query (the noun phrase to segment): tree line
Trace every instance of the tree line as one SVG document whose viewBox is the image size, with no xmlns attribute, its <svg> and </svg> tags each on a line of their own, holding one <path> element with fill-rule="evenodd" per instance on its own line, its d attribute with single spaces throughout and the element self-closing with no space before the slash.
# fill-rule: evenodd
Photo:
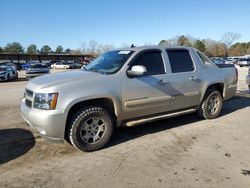
<svg viewBox="0 0 250 188">
<path fill-rule="evenodd" d="M 210 39 L 197 39 L 191 36 L 185 35 L 177 36 L 173 38 L 168 39 L 164 39 L 159 42 L 158 45 L 163 46 L 187 46 L 194 47 L 198 49 L 203 52 L 210 57 L 219 57 L 236 56 L 240 56 L 250 54 L 250 42 L 235 42 L 240 38 L 240 34 L 231 32 L 228 32 L 223 35 L 221 40 L 218 41 Z M 6 53 L 21 54 L 23 53 L 32 55 L 33 54 L 46 54 L 44 55 L 53 54 L 70 54 L 74 55 L 87 54 L 97 55 L 110 50 L 116 49 L 115 45 L 109 44 L 104 44 L 106 45 L 99 44 L 94 40 L 92 40 L 87 43 L 84 41 L 78 49 L 71 49 L 67 48 L 65 49 L 59 44 L 53 51 L 49 45 L 44 45 L 39 50 L 35 44 L 30 44 L 26 49 L 18 42 L 7 43 L 5 47 L 0 47 L 0 53 Z M 121 47 L 128 47 L 130 46 L 125 44 Z"/>
<path fill-rule="evenodd" d="M 31 55 L 36 54 L 42 54 L 46 55 L 51 54 L 71 54 L 75 55 L 86 54 L 86 53 L 91 54 L 99 54 L 104 52 L 115 48 L 113 45 L 98 45 L 97 41 L 91 40 L 88 44 L 84 42 L 81 44 L 81 48 L 76 49 L 72 49 L 68 48 L 64 49 L 61 45 L 59 45 L 53 50 L 49 45 L 45 45 L 43 46 L 39 49 L 35 44 L 31 44 L 26 48 L 23 47 L 20 42 L 17 42 L 7 43 L 5 47 L 0 47 L 0 53 L 20 54 L 27 54 Z"/>
<path fill-rule="evenodd" d="M 228 32 L 223 35 L 221 40 L 218 41 L 210 39 L 196 39 L 191 36 L 187 36 L 183 35 L 172 38 L 171 39 L 161 40 L 158 45 L 163 46 L 188 46 L 196 48 L 203 52 L 210 57 L 217 57 L 238 56 L 242 56 L 248 54 L 250 54 L 250 42 L 234 42 L 236 41 L 240 38 L 240 34 L 231 32 Z"/>
</svg>

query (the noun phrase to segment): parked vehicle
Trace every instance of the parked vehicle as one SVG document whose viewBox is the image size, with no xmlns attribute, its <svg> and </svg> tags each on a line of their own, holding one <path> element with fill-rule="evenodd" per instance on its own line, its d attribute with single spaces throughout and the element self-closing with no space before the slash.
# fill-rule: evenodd
<svg viewBox="0 0 250 188">
<path fill-rule="evenodd" d="M 61 62 L 56 62 L 56 63 L 51 65 L 51 68 L 54 69 L 68 69 L 72 68 L 72 66 L 68 64 Z"/>
<path fill-rule="evenodd" d="M 22 70 L 26 70 L 30 67 L 30 63 L 22 63 Z"/>
<path fill-rule="evenodd" d="M 196 49 L 187 47 L 164 47 L 155 46 L 151 47 L 146 47 L 130 48 L 106 52 L 93 61 L 82 70 L 71 72 L 66 72 L 47 75 L 30 80 L 26 87 L 24 100 L 22 100 L 21 109 L 23 119 L 44 137 L 53 142 L 63 142 L 65 138 L 75 147 L 84 151 L 92 151 L 97 150 L 105 146 L 110 140 L 115 127 L 120 126 L 130 126 L 189 113 L 196 112 L 203 118 L 208 119 L 212 119 L 218 117 L 222 108 L 223 101 L 228 99 L 235 95 L 237 88 L 237 72 L 234 65 L 216 65 L 207 57 L 202 53 Z"/>
<path fill-rule="evenodd" d="M 242 59 L 239 59 L 238 61 L 238 65 L 241 67 L 245 66 L 249 66 L 250 64 L 250 59 L 244 59 L 246 58 Z"/>
<path fill-rule="evenodd" d="M 81 63 L 74 63 L 76 69 L 81 69 L 82 65 Z"/>
<path fill-rule="evenodd" d="M 17 69 L 17 67 L 15 63 L 9 62 L 3 62 L 5 63 L 1 63 L 0 66 L 8 66 L 14 69 Z"/>
<path fill-rule="evenodd" d="M 16 69 L 10 66 L 2 65 L 0 67 L 0 81 L 9 81 L 13 79 L 17 79 L 18 78 L 18 74 Z"/>
<path fill-rule="evenodd" d="M 250 68 L 249 66 L 248 73 L 248 74 L 246 78 L 246 84 L 248 85 L 249 91 L 250 89 Z"/>
<path fill-rule="evenodd" d="M 28 80 L 35 77 L 50 73 L 50 71 L 49 67 L 45 64 L 33 64 L 27 69 L 26 74 L 26 79 L 28 79 Z"/>
<path fill-rule="evenodd" d="M 22 66 L 21 63 L 13 63 L 18 71 L 21 71 L 22 70 Z"/>
<path fill-rule="evenodd" d="M 212 59 L 212 61 L 216 64 L 225 64 L 225 61 L 221 59 Z"/>
<path fill-rule="evenodd" d="M 78 68 L 76 63 L 71 62 L 67 62 L 63 64 L 68 65 L 69 65 L 69 69 L 74 69 Z"/>
</svg>

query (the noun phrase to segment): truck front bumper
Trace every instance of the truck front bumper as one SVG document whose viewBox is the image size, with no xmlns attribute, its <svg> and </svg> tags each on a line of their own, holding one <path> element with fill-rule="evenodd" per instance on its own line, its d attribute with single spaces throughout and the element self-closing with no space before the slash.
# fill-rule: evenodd
<svg viewBox="0 0 250 188">
<path fill-rule="evenodd" d="M 38 132 L 43 137 L 49 141 L 59 143 L 64 141 L 65 126 L 66 118 L 65 114 L 61 111 L 57 110 L 41 110 L 33 108 L 28 107 L 25 103 L 25 99 L 23 99 L 21 105 L 21 113 L 22 117 L 27 123 L 31 128 Z"/>
</svg>

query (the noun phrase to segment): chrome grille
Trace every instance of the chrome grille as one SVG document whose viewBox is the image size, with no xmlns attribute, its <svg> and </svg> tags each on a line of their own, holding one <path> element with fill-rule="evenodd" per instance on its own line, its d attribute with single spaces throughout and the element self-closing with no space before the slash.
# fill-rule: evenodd
<svg viewBox="0 0 250 188">
<path fill-rule="evenodd" d="M 28 89 L 25 89 L 25 103 L 27 107 L 31 108 L 32 106 L 33 96 L 34 92 Z"/>
<path fill-rule="evenodd" d="M 32 97 L 33 97 L 33 91 L 29 90 L 30 89 L 25 89 L 25 92 L 27 96 Z"/>
<path fill-rule="evenodd" d="M 26 99 L 25 98 L 25 103 L 27 107 L 31 108 L 32 104 L 32 102 L 30 100 Z"/>
</svg>

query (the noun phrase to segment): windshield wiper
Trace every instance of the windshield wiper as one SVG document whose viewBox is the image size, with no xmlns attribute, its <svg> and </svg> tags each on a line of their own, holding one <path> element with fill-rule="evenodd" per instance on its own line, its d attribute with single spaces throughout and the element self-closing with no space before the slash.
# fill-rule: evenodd
<svg viewBox="0 0 250 188">
<path fill-rule="evenodd" d="M 91 68 L 87 70 L 89 71 L 96 72 L 100 74 L 106 74 L 104 72 L 97 68 Z"/>
</svg>

